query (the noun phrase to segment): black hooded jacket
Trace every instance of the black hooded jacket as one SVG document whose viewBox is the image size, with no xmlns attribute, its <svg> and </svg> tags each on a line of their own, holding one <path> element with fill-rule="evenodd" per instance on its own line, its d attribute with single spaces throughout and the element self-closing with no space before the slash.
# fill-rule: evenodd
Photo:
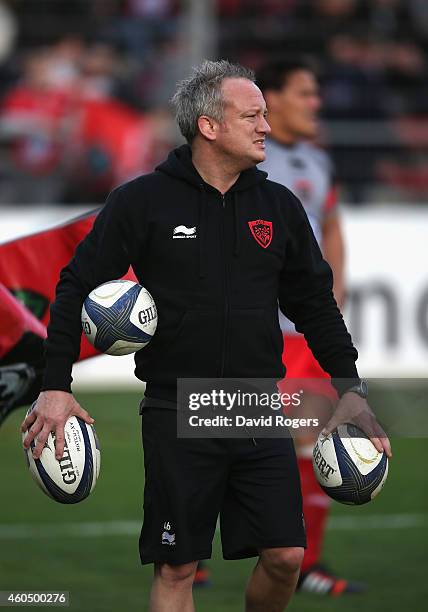
<svg viewBox="0 0 428 612">
<path fill-rule="evenodd" d="M 79 353 L 81 330 L 80 316 L 82 304 L 88 293 L 101 283 L 122 277 L 131 265 L 137 277 L 153 296 L 158 309 L 158 328 L 151 342 L 135 354 L 136 376 L 147 382 L 147 396 L 175 401 L 177 378 L 251 377 L 281 379 L 284 374 L 282 359 L 283 340 L 278 320 L 278 305 L 304 335 L 321 366 L 334 378 L 358 378 L 355 362 L 357 355 L 333 296 L 331 269 L 323 259 L 302 205 L 288 189 L 267 179 L 267 174 L 255 168 L 244 171 L 225 195 L 203 181 L 192 164 L 190 147 L 184 145 L 170 153 L 167 160 L 152 173 L 138 178 L 114 190 L 96 220 L 93 229 L 80 244 L 70 264 L 63 269 L 51 313 L 46 350 L 47 363 L 43 388 L 70 391 L 72 365 Z"/>
</svg>

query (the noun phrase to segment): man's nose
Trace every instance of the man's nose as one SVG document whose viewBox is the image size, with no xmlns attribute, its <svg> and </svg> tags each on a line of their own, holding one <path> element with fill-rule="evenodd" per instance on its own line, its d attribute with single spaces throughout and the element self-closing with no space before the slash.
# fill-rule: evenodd
<svg viewBox="0 0 428 612">
<path fill-rule="evenodd" d="M 320 110 L 322 103 L 321 97 L 318 95 L 317 95 L 313 97 L 312 104 L 312 109 L 316 112 Z"/>
<path fill-rule="evenodd" d="M 257 127 L 257 131 L 261 132 L 265 134 L 269 134 L 271 131 L 270 125 L 265 117 L 262 117 Z"/>
</svg>

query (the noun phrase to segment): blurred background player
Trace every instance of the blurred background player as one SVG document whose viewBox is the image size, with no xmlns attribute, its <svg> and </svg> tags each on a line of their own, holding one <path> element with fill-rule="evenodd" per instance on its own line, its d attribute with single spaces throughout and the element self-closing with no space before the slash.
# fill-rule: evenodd
<svg viewBox="0 0 428 612">
<path fill-rule="evenodd" d="M 297 195 L 305 209 L 315 235 L 333 272 L 335 297 L 340 308 L 344 303 L 344 247 L 337 206 L 337 188 L 331 163 L 327 154 L 314 143 L 319 133 L 318 115 L 321 107 L 321 100 L 316 76 L 309 63 L 299 58 L 291 59 L 279 59 L 261 67 L 257 75 L 257 82 L 266 100 L 269 115 L 268 120 L 272 131 L 266 143 L 266 160 L 259 167 L 268 172 L 269 179 L 284 185 Z M 308 545 L 302 567 L 299 583 L 299 589 L 319 594 L 336 596 L 345 593 L 355 593 L 365 589 L 364 585 L 336 577 L 319 563 L 327 518 L 331 500 L 320 488 L 314 476 L 312 465 L 312 451 L 317 436 L 310 434 L 297 438 L 296 444 L 302 487 L 304 511 Z M 283 360 L 287 369 L 287 379 L 306 379 L 302 385 L 305 392 L 304 406 L 299 407 L 309 413 L 315 411 L 327 414 L 335 397 L 330 384 L 314 381 L 314 379 L 329 379 L 314 357 L 303 336 L 297 333 L 292 323 L 279 312 L 280 321 L 284 336 Z"/>
</svg>

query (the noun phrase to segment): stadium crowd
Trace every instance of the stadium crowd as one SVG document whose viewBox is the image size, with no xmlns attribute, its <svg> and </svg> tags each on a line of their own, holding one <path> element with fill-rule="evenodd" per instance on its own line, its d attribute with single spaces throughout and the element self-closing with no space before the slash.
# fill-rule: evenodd
<svg viewBox="0 0 428 612">
<path fill-rule="evenodd" d="M 186 72 L 185 7 L 180 0 L 69 0 L 65 3 L 52 0 L 0 0 L 0 204 L 101 202 L 113 186 L 152 168 L 177 139 L 167 104 L 176 81 Z M 427 91 L 428 3 L 423 0 L 216 0 L 217 55 L 257 68 L 265 60 L 278 54 L 301 52 L 313 57 L 322 82 L 323 97 L 324 139 L 331 151 L 343 189 L 342 200 L 356 204 L 371 201 L 424 201 L 428 183 L 428 95 Z"/>
</svg>

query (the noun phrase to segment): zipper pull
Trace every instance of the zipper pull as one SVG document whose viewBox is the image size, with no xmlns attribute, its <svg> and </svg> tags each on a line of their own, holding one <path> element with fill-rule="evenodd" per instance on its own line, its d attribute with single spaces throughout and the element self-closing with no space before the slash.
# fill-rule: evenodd
<svg viewBox="0 0 428 612">
<path fill-rule="evenodd" d="M 222 194 L 222 205 L 224 209 L 225 207 L 225 196 L 226 195 Z"/>
</svg>

